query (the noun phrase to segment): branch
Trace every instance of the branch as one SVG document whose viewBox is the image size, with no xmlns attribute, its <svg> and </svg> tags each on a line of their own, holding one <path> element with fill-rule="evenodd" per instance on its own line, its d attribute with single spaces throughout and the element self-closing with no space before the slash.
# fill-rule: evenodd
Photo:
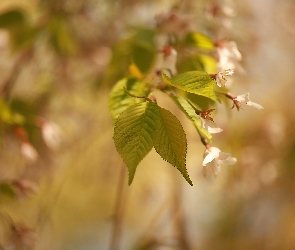
<svg viewBox="0 0 295 250">
<path fill-rule="evenodd" d="M 3 99 L 7 100 L 10 98 L 11 92 L 22 69 L 22 67 L 25 61 L 29 59 L 32 55 L 32 50 L 27 50 L 23 52 L 18 56 L 18 57 L 7 80 L 5 81 L 1 90 L 1 95 L 3 98 Z"/>
<path fill-rule="evenodd" d="M 124 212 L 126 202 L 124 193 L 125 188 L 124 184 L 126 168 L 123 163 L 121 166 L 118 183 L 117 190 L 114 207 L 113 223 L 113 227 L 109 249 L 110 250 L 118 250 L 120 235 L 121 237 L 121 231 Z"/>
</svg>

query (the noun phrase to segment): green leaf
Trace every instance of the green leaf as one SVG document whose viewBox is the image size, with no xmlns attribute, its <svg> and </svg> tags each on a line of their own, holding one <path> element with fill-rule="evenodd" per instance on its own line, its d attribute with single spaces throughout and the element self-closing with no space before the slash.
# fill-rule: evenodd
<svg viewBox="0 0 295 250">
<path fill-rule="evenodd" d="M 0 28 L 10 28 L 18 26 L 23 24 L 26 20 L 25 14 L 22 10 L 18 9 L 13 9 L 6 12 L 0 14 Z"/>
<path fill-rule="evenodd" d="M 51 44 L 59 55 L 68 56 L 74 55 L 77 52 L 78 48 L 76 41 L 69 23 L 67 19 L 63 16 L 58 14 L 53 16 L 52 16 L 50 20 L 49 19 L 48 28 L 49 36 Z"/>
<path fill-rule="evenodd" d="M 124 111 L 118 118 L 115 125 L 114 134 L 114 140 L 116 148 L 126 164 L 129 172 L 129 185 L 132 183 L 136 169 L 141 160 L 149 153 L 153 146 L 159 155 L 165 160 L 177 168 L 181 173 L 189 184 L 193 185 L 187 172 L 186 165 L 187 142 L 185 133 L 178 119 L 169 111 L 160 107 L 156 104 L 152 102 L 136 103 Z"/>
<path fill-rule="evenodd" d="M 188 101 L 184 98 L 180 96 L 177 96 L 177 97 L 172 94 L 170 96 L 179 107 L 185 114 L 193 123 L 197 130 L 207 138 L 212 144 L 212 136 L 206 129 L 202 128 L 201 123 L 202 125 L 199 115 L 197 115 L 194 109 Z"/>
<path fill-rule="evenodd" d="M 0 100 L 0 120 L 8 124 L 23 124 L 25 121 L 25 117 L 22 115 L 18 113 L 13 111 L 1 98 Z"/>
<path fill-rule="evenodd" d="M 189 100 L 190 102 L 194 104 L 194 106 L 202 110 L 208 109 L 213 107 L 215 103 L 214 101 L 206 97 L 190 93 L 186 93 L 185 98 Z"/>
<path fill-rule="evenodd" d="M 155 51 L 148 50 L 147 48 L 136 45 L 134 45 L 134 46 L 132 49 L 132 58 L 135 63 L 138 67 L 143 73 L 147 73 L 153 61 L 154 57 Z"/>
<path fill-rule="evenodd" d="M 129 107 L 136 103 L 140 103 L 146 101 L 142 98 L 136 98 L 129 95 L 125 92 L 123 88 L 125 87 L 126 88 L 128 92 L 137 96 L 147 96 L 149 92 L 149 89 L 145 83 L 135 78 L 125 78 L 119 81 L 118 81 L 111 91 L 109 99 L 109 107 L 112 117 L 114 120 L 124 111 Z"/>
<path fill-rule="evenodd" d="M 14 198 L 16 195 L 14 190 L 11 184 L 7 183 L 0 183 L 0 198 L 2 194 L 3 195 L 7 196 L 11 198 Z"/>
<path fill-rule="evenodd" d="M 199 56 L 198 57 L 201 62 L 202 62 L 203 68 L 202 70 L 207 72 L 210 73 L 214 74 L 217 70 L 217 66 L 216 59 L 215 60 L 212 56 L 206 55 L 201 55 Z"/>
<path fill-rule="evenodd" d="M 214 91 L 214 86 L 216 85 L 214 80 L 208 73 L 201 71 L 190 71 L 185 73 L 176 76 L 171 79 L 163 73 L 162 72 L 162 77 L 165 83 L 172 85 L 178 88 L 187 92 L 207 97 L 215 101 L 219 101 L 219 100 Z"/>
<path fill-rule="evenodd" d="M 215 46 L 213 41 L 208 37 L 200 33 L 196 33 L 198 32 L 194 33 L 189 33 L 186 38 L 185 43 L 188 45 L 192 45 L 197 47 L 201 49 L 207 50 L 211 50 L 215 49 Z"/>
<path fill-rule="evenodd" d="M 155 149 L 160 156 L 165 160 L 174 166 L 178 169 L 189 184 L 193 185 L 191 181 L 187 172 L 186 165 L 187 142 L 185 133 L 179 120 L 169 111 L 160 107 L 159 108 L 160 118 L 155 139 L 154 145 Z"/>
<path fill-rule="evenodd" d="M 159 112 L 158 107 L 155 103 L 151 102 L 146 102 L 142 103 L 138 103 L 133 105 L 123 112 L 118 118 L 115 125 L 114 132 L 114 140 L 116 148 L 119 153 L 128 167 L 129 175 L 129 185 L 132 183 L 137 166 L 144 157 L 149 153 L 153 146 L 158 124 L 159 118 Z"/>
<path fill-rule="evenodd" d="M 146 73 L 147 73 L 153 61 L 156 52 L 156 48 L 154 39 L 156 32 L 153 30 L 142 28 L 136 28 L 133 37 L 129 40 L 132 45 L 131 49 L 131 53 L 132 59 L 136 65 L 137 65 L 141 72 Z"/>
</svg>

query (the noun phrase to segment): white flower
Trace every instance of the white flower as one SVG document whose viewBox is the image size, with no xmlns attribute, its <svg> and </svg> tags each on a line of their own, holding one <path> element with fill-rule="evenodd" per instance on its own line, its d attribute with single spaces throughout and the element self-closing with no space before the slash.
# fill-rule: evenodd
<svg viewBox="0 0 295 250">
<path fill-rule="evenodd" d="M 41 127 L 42 131 L 42 134 L 44 141 L 49 148 L 53 149 L 57 149 L 60 147 L 61 141 L 61 132 L 60 127 L 56 124 L 52 122 L 45 121 L 42 125 Z"/>
<path fill-rule="evenodd" d="M 223 22 L 227 17 L 234 17 L 236 14 L 235 10 L 233 7 L 233 6 L 222 4 L 215 3 L 208 5 L 205 9 L 205 16 L 209 19 L 215 19 L 219 21 L 221 21 L 222 24 Z"/>
<path fill-rule="evenodd" d="M 160 71 L 165 73 L 169 75 L 176 75 L 177 73 L 176 65 L 177 61 L 177 52 L 173 47 L 169 46 L 164 46 L 164 47 L 159 53 L 156 59 L 154 67 L 155 71 Z"/>
<path fill-rule="evenodd" d="M 34 231 L 23 223 L 21 222 L 13 222 L 13 223 L 11 226 L 11 240 L 14 247 L 11 248 L 14 249 L 35 249 L 35 244 L 37 239 L 36 234 Z"/>
<path fill-rule="evenodd" d="M 156 16 L 156 20 L 157 26 L 162 33 L 170 35 L 172 34 L 175 35 L 181 39 L 186 36 L 186 34 L 194 30 L 195 29 L 195 25 L 193 21 L 192 22 L 192 17 L 187 16 L 189 15 L 184 15 L 176 11 L 172 11 L 167 13 L 162 13 Z"/>
<path fill-rule="evenodd" d="M 203 119 L 205 118 L 200 117 L 201 121 L 201 127 L 208 131 L 210 134 L 214 134 L 219 133 L 223 131 L 223 129 L 218 127 L 215 123 L 207 119 Z"/>
<path fill-rule="evenodd" d="M 26 179 L 22 179 L 14 182 L 13 184 L 16 194 L 19 199 L 23 199 L 29 195 L 27 194 L 35 193 L 38 191 L 38 187 L 36 183 Z"/>
<path fill-rule="evenodd" d="M 243 94 L 238 96 L 233 99 L 234 103 L 234 104 L 237 108 L 238 110 L 240 109 L 242 105 L 247 104 L 245 105 L 251 106 L 258 109 L 265 109 L 262 106 L 254 102 L 251 102 L 249 98 L 249 93 L 245 93 L 247 94 Z"/>
<path fill-rule="evenodd" d="M 20 151 L 21 149 L 21 154 L 31 163 L 37 162 L 36 161 L 38 157 L 38 154 L 35 148 L 28 142 L 23 142 L 21 145 Z"/>
<path fill-rule="evenodd" d="M 217 67 L 219 71 L 220 71 L 231 68 L 236 70 L 243 74 L 245 74 L 245 70 L 240 63 L 242 59 L 242 55 L 238 49 L 236 42 L 232 41 L 221 40 L 216 42 L 217 49 L 216 49 L 218 60 Z"/>
<path fill-rule="evenodd" d="M 226 85 L 227 78 L 226 80 L 225 76 L 230 76 L 234 74 L 234 69 L 226 69 L 228 70 L 224 70 L 217 73 L 215 77 L 216 82 L 219 87 L 225 87 Z"/>
<path fill-rule="evenodd" d="M 229 57 L 239 61 L 242 59 L 242 56 L 239 50 L 238 49 L 237 45 L 235 41 L 229 41 L 223 40 L 218 42 L 217 43 L 217 53 L 219 56 L 219 58 L 224 57 Z"/>
<path fill-rule="evenodd" d="M 207 177 L 212 175 L 213 174 L 216 178 L 216 176 L 220 171 L 220 165 L 223 164 L 234 165 L 237 161 L 238 160 L 230 155 L 232 154 L 221 152 L 221 150 L 216 147 L 209 147 L 211 148 L 207 148 L 204 154 L 203 167 L 202 173 L 204 177 Z"/>
</svg>

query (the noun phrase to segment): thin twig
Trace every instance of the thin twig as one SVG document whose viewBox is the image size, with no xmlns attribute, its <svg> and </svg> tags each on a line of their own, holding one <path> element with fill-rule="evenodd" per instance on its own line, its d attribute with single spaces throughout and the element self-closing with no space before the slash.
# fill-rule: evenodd
<svg viewBox="0 0 295 250">
<path fill-rule="evenodd" d="M 171 199 L 171 198 L 169 195 L 163 202 L 160 206 L 156 211 L 153 216 L 149 219 L 149 223 L 143 233 L 141 237 L 139 237 L 140 242 L 146 243 L 151 242 L 156 242 L 156 239 L 155 234 L 163 240 L 163 237 L 158 233 L 164 231 L 164 229 L 162 228 L 166 227 L 170 223 L 165 221 L 164 223 L 160 224 L 159 225 L 160 217 L 161 216 L 163 216 L 164 212 L 166 212 L 170 204 L 169 203 Z"/>
<path fill-rule="evenodd" d="M 121 234 L 122 228 L 122 224 L 125 206 L 126 205 L 124 184 L 126 168 L 123 163 L 121 166 L 118 183 L 117 189 L 117 193 L 115 199 L 114 209 L 113 222 L 113 228 L 112 230 L 110 243 L 109 250 L 118 250 L 119 248 L 119 242 Z"/>
<path fill-rule="evenodd" d="M 3 99 L 7 100 L 10 98 L 11 92 L 20 73 L 22 69 L 24 62 L 31 56 L 32 52 L 31 50 L 27 50 L 20 54 L 17 59 L 7 80 L 5 81 L 1 90 L 1 95 L 3 98 Z"/>
</svg>

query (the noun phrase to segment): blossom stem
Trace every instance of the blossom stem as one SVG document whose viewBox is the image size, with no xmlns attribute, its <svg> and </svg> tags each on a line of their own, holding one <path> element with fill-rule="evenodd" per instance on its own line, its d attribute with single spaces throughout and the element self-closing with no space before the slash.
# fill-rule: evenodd
<svg viewBox="0 0 295 250">
<path fill-rule="evenodd" d="M 237 97 L 235 96 L 229 92 L 227 92 L 215 91 L 215 93 L 223 95 L 232 100 L 233 100 Z"/>
<path fill-rule="evenodd" d="M 198 133 L 200 137 L 200 139 L 202 143 L 206 148 L 210 147 L 210 145 L 207 139 L 203 136 L 199 130 L 197 130 Z"/>
</svg>

